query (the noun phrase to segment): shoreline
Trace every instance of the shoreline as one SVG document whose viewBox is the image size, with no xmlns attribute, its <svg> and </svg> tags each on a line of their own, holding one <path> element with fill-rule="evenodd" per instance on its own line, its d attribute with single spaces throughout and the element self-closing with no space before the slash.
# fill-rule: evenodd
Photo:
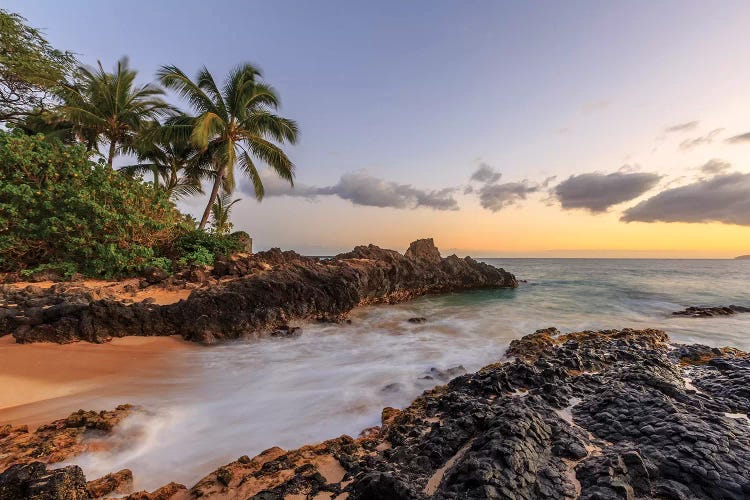
<svg viewBox="0 0 750 500">
<path fill-rule="evenodd" d="M 698 344 L 676 344 L 660 329 L 562 332 L 550 327 L 512 341 L 507 353 L 514 360 L 496 362 L 423 393 L 404 409 L 383 408 L 380 426 L 365 429 L 357 438 L 343 436 L 289 450 L 272 447 L 252 457 L 244 456 L 217 468 L 189 487 L 172 482 L 151 492 L 134 492 L 128 500 L 259 498 L 395 499 L 453 498 L 458 491 L 470 498 L 499 497 L 508 484 L 531 499 L 544 490 L 562 497 L 617 497 L 623 488 L 645 498 L 693 492 L 704 498 L 741 498 L 750 491 L 750 402 L 741 390 L 743 377 L 750 372 L 750 354 L 736 349 L 717 349 Z M 119 442 L 117 413 L 149 410 L 123 406 L 108 412 L 79 412 L 44 429 L 41 455 L 20 456 L 21 469 L 19 488 L 36 487 L 52 474 L 68 487 L 84 489 L 106 484 L 109 493 L 122 485 L 124 494 L 131 493 L 134 475 L 130 470 L 111 471 L 104 478 L 86 477 L 76 464 L 80 451 L 108 449 L 107 435 Z M 67 454 L 64 464 L 54 465 L 58 437 L 74 433 L 80 437 L 80 446 L 65 440 L 59 452 Z M 10 443 L 10 452 L 25 453 L 23 432 Z M 89 432 L 88 422 L 100 422 L 109 417 L 113 425 Z M 696 468 L 696 449 L 700 456 L 700 468 Z"/>
<path fill-rule="evenodd" d="M 105 344 L 94 344 L 82 342 L 61 345 L 48 343 L 16 344 L 11 335 L 0 337 L 0 386 L 4 387 L 0 395 L 0 424 L 26 424 L 31 428 L 64 416 L 99 399 L 107 399 L 136 390 L 146 394 L 155 387 L 133 387 L 132 382 L 145 374 L 163 375 L 179 368 L 179 364 L 174 358 L 173 353 L 200 349 L 200 347 L 177 336 L 157 337 L 127 337 L 117 338 Z"/>
<path fill-rule="evenodd" d="M 352 251 L 324 260 L 303 257 L 292 251 L 271 250 L 254 254 L 238 254 L 216 262 L 213 267 L 189 268 L 171 277 L 164 272 L 93 290 L 78 286 L 27 287 L 21 290 L 10 287 L 0 287 L 0 328 L 12 334 L 19 343 L 54 342 L 63 344 L 82 340 L 98 344 L 123 336 L 179 335 L 188 340 L 205 344 L 250 336 L 293 336 L 298 330 L 289 321 L 316 320 L 326 322 L 341 322 L 355 307 L 372 304 L 405 302 L 418 296 L 478 289 L 514 288 L 519 286 L 515 276 L 501 268 L 482 263 L 468 257 L 461 259 L 454 255 L 443 258 L 432 239 L 415 240 L 404 254 L 372 245 L 355 247 Z M 131 294 L 125 300 L 121 293 Z M 133 300 L 140 293 L 140 301 Z"/>
</svg>

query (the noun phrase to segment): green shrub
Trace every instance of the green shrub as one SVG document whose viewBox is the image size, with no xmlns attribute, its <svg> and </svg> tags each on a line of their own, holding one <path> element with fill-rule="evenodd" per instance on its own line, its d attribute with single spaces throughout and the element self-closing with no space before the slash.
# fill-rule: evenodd
<svg viewBox="0 0 750 500">
<path fill-rule="evenodd" d="M 39 273 L 49 273 L 58 275 L 63 278 L 68 279 L 78 272 L 78 268 L 75 264 L 68 262 L 60 262 L 54 263 L 42 264 L 33 268 L 23 270 L 18 273 L 24 278 L 28 278 Z"/>
<path fill-rule="evenodd" d="M 175 251 L 179 264 L 183 266 L 192 264 L 205 265 L 212 265 L 217 257 L 228 255 L 240 251 L 243 247 L 241 241 L 233 235 L 220 235 L 208 233 L 200 230 L 193 230 L 177 238 L 175 246 Z"/>
<path fill-rule="evenodd" d="M 146 266 L 172 267 L 161 248 L 171 248 L 175 239 L 182 234 L 192 234 L 193 222 L 177 210 L 166 194 L 147 183 L 112 170 L 104 164 L 92 162 L 84 146 L 69 146 L 56 141 L 45 141 L 43 135 L 30 136 L 0 132 L 0 271 L 22 271 L 63 262 L 76 267 L 78 271 L 89 276 L 112 277 L 136 274 Z"/>
</svg>

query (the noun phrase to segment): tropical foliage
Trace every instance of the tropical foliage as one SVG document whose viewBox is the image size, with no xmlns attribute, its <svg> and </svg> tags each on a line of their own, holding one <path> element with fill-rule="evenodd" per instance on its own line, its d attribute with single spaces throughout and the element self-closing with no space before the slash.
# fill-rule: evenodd
<svg viewBox="0 0 750 500">
<path fill-rule="evenodd" d="M 97 148 L 99 140 L 103 140 L 108 144 L 107 163 L 111 169 L 115 155 L 119 152 L 132 152 L 138 132 L 145 128 L 155 120 L 167 114 L 171 108 L 161 97 L 164 93 L 163 89 L 151 84 L 137 86 L 135 82 L 137 72 L 129 68 L 127 58 L 122 58 L 117 64 L 114 73 L 105 72 L 100 61 L 95 71 L 80 65 L 77 71 L 74 83 L 63 86 L 61 93 L 64 102 L 60 111 L 73 125 L 74 129 L 87 144 L 89 148 Z"/>
<path fill-rule="evenodd" d="M 230 220 L 230 216 L 233 205 L 242 200 L 238 199 L 231 200 L 231 193 L 223 193 L 218 196 L 211 209 L 211 220 L 213 233 L 217 235 L 226 235 L 230 233 L 233 226 Z"/>
<path fill-rule="evenodd" d="M 247 63 L 232 70 L 220 90 L 211 73 L 204 67 L 193 82 L 182 70 L 174 66 L 163 66 L 158 73 L 161 82 L 187 100 L 195 113 L 195 117 L 178 117 L 167 122 L 173 137 L 189 138 L 192 143 L 211 156 L 214 169 L 214 179 L 208 202 L 199 225 L 200 230 L 205 227 L 220 189 L 230 194 L 235 188 L 234 168 L 238 165 L 243 174 L 249 177 L 254 187 L 256 198 L 262 200 L 264 193 L 263 184 L 255 162 L 259 160 L 265 163 L 282 178 L 293 184 L 294 164 L 276 143 L 295 143 L 299 135 L 296 122 L 273 114 L 279 105 L 279 97 L 272 87 L 261 81 L 261 71 Z"/>
<path fill-rule="evenodd" d="M 295 122 L 278 115 L 279 97 L 254 65 L 242 64 L 230 72 L 220 87 L 206 67 L 192 80 L 176 66 L 162 66 L 154 83 L 140 83 L 137 73 L 123 57 L 110 73 L 100 62 L 93 68 L 79 65 L 70 54 L 52 48 L 39 31 L 27 25 L 24 18 L 0 9 L 0 122 L 7 131 L 0 131 L 0 272 L 31 273 L 42 270 L 68 275 L 75 273 L 106 277 L 136 274 L 153 265 L 171 272 L 192 264 L 212 264 L 217 256 L 250 249 L 251 240 L 247 232 L 232 233 L 231 210 L 240 199 L 231 199 L 237 183 L 235 169 L 248 178 L 259 201 L 265 194 L 260 172 L 263 165 L 293 185 L 295 167 L 281 146 L 296 143 L 299 133 Z M 177 211 L 174 202 L 185 197 L 204 194 L 204 185 L 211 186 L 200 222 Z M 188 103 L 191 116 L 166 103 L 166 90 L 171 90 Z M 132 164 L 114 170 L 116 156 L 125 154 Z M 204 231 L 210 219 L 210 232 Z"/>
<path fill-rule="evenodd" d="M 43 137 L 1 133 L 0 138 L 0 271 L 15 271 L 46 265 L 57 265 L 93 276 L 111 276 L 132 274 L 159 262 L 160 250 L 192 227 L 191 221 L 177 210 L 165 194 L 136 179 L 132 179 L 108 168 L 105 164 L 93 162 L 84 146 L 45 141 Z"/>
<path fill-rule="evenodd" d="M 0 9 L 0 121 L 15 122 L 32 114 L 36 114 L 55 103 L 55 92 L 70 73 L 76 63 L 72 54 L 54 49 L 39 31 L 27 25 L 24 18 L 16 14 Z"/>
<path fill-rule="evenodd" d="M 170 139 L 163 137 L 162 128 L 158 123 L 151 133 L 145 132 L 133 147 L 140 163 L 123 167 L 119 170 L 132 176 L 150 174 L 155 187 L 166 192 L 172 199 L 177 200 L 189 196 L 203 194 L 202 185 L 202 180 L 211 178 L 210 157 L 196 148 L 187 140 L 176 138 Z"/>
</svg>

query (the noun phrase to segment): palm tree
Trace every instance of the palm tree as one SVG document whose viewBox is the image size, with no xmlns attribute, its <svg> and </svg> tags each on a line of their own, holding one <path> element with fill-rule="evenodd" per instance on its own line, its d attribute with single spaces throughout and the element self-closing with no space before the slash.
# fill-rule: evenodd
<svg viewBox="0 0 750 500">
<path fill-rule="evenodd" d="M 217 235 L 228 235 L 232 228 L 232 224 L 230 221 L 231 207 L 242 199 L 237 199 L 231 200 L 231 194 L 224 192 L 219 195 L 211 208 L 211 214 L 213 229 Z"/>
<path fill-rule="evenodd" d="M 174 90 L 189 102 L 197 115 L 191 119 L 178 117 L 170 120 L 170 128 L 174 134 L 189 138 L 193 144 L 211 156 L 215 173 L 212 189 L 199 228 L 204 229 L 221 187 L 227 193 L 231 193 L 235 188 L 234 168 L 237 164 L 242 172 L 248 176 L 253 184 L 256 198 L 262 200 L 264 193 L 264 187 L 254 160 L 260 160 L 293 186 L 294 165 L 276 143 L 295 143 L 298 136 L 297 123 L 272 113 L 279 107 L 279 99 L 274 89 L 260 80 L 261 72 L 250 64 L 243 64 L 230 71 L 221 90 L 206 67 L 200 70 L 195 83 L 175 66 L 162 66 L 157 75 L 164 86 Z"/>
<path fill-rule="evenodd" d="M 208 155 L 200 151 L 188 141 L 177 137 L 167 138 L 164 133 L 164 128 L 157 123 L 153 123 L 144 129 L 133 144 L 139 163 L 118 169 L 130 175 L 150 173 L 153 177 L 154 186 L 165 191 L 171 198 L 178 199 L 192 195 L 203 194 L 201 180 L 212 178 L 211 164 Z"/>
<path fill-rule="evenodd" d="M 66 84 L 62 91 L 63 104 L 61 109 L 69 121 L 73 123 L 79 135 L 88 138 L 87 144 L 90 149 L 97 148 L 99 138 L 109 143 L 107 158 L 108 166 L 112 167 L 115 155 L 119 152 L 130 151 L 133 139 L 137 133 L 144 125 L 168 113 L 172 109 L 160 96 L 164 94 L 164 90 L 153 84 L 139 86 L 135 85 L 136 71 L 129 69 L 127 57 L 118 61 L 114 74 L 104 70 L 100 61 L 96 70 L 79 66 L 74 84 Z"/>
</svg>

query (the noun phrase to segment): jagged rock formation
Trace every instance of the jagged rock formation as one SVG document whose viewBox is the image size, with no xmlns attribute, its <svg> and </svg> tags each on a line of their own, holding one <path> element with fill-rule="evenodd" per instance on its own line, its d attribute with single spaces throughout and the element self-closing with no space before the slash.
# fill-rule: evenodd
<svg viewBox="0 0 750 500">
<path fill-rule="evenodd" d="M 475 374 L 462 376 L 422 396 L 404 411 L 386 409 L 382 428 L 357 441 L 346 437 L 287 453 L 268 451 L 253 460 L 234 461 L 200 482 L 190 491 L 193 498 L 214 498 L 235 490 L 242 498 L 279 499 L 294 493 L 314 498 L 338 498 L 342 491 L 351 499 L 610 498 L 747 498 L 750 494 L 750 395 L 750 357 L 736 349 L 717 350 L 702 346 L 681 346 L 670 352 L 665 333 L 656 330 L 587 332 L 561 335 L 551 328 L 513 342 L 508 352 L 517 361 L 488 366 Z M 322 473 L 320 463 L 334 458 L 346 473 L 337 482 Z"/>
<path fill-rule="evenodd" d="M 164 305 L 142 302 L 131 304 L 108 298 L 89 301 L 67 300 L 65 295 L 53 295 L 50 304 L 32 302 L 31 306 L 0 314 L 0 322 L 4 321 L 18 342 L 50 341 L 63 343 L 80 340 L 99 342 L 127 335 L 180 335 L 189 340 L 206 343 L 238 337 L 288 331 L 287 321 L 312 319 L 339 320 L 357 305 L 401 302 L 421 295 L 479 288 L 516 287 L 518 282 L 512 274 L 469 258 L 441 257 L 432 239 L 415 241 L 404 255 L 372 245 L 356 247 L 353 251 L 328 259 L 309 258 L 276 249 L 217 262 L 213 269 L 213 278 L 222 278 L 221 282 L 209 287 L 193 291 L 187 299 L 174 304 Z"/>
<path fill-rule="evenodd" d="M 67 417 L 39 427 L 31 433 L 27 426 L 13 426 L 9 424 L 0 427 L 0 471 L 13 464 L 24 464 L 33 462 L 56 463 L 83 452 L 96 443 L 97 438 L 104 438 L 118 423 L 139 408 L 131 405 L 120 405 L 115 410 L 98 412 L 80 410 Z"/>
<path fill-rule="evenodd" d="M 86 482 L 82 469 L 76 465 L 52 470 L 48 470 L 43 462 L 34 462 L 26 464 L 19 464 L 12 466 L 0 475 L 0 499 L 5 500 L 88 500 L 92 498 L 86 487 Z"/>
<path fill-rule="evenodd" d="M 515 360 L 488 366 L 476 373 L 459 376 L 447 384 L 427 392 L 404 410 L 385 408 L 381 427 L 368 429 L 357 439 L 345 436 L 288 452 L 274 447 L 253 458 L 245 456 L 214 471 L 188 490 L 172 484 L 151 494 L 140 492 L 129 498 L 153 500 L 246 498 L 257 500 L 279 500 L 287 498 L 336 499 L 515 499 L 522 498 L 643 499 L 750 498 L 750 355 L 736 349 L 719 349 L 698 345 L 669 345 L 666 333 L 656 330 L 617 330 L 563 334 L 548 328 L 512 342 L 508 352 Z M 7 472 L 0 476 L 0 485 L 5 484 Z"/>
<path fill-rule="evenodd" d="M 677 316 L 698 317 L 709 317 L 733 315 L 737 313 L 746 313 L 750 312 L 750 307 L 747 307 L 735 305 L 731 305 L 727 306 L 706 307 L 690 306 L 683 310 L 674 312 L 672 314 Z"/>
</svg>

